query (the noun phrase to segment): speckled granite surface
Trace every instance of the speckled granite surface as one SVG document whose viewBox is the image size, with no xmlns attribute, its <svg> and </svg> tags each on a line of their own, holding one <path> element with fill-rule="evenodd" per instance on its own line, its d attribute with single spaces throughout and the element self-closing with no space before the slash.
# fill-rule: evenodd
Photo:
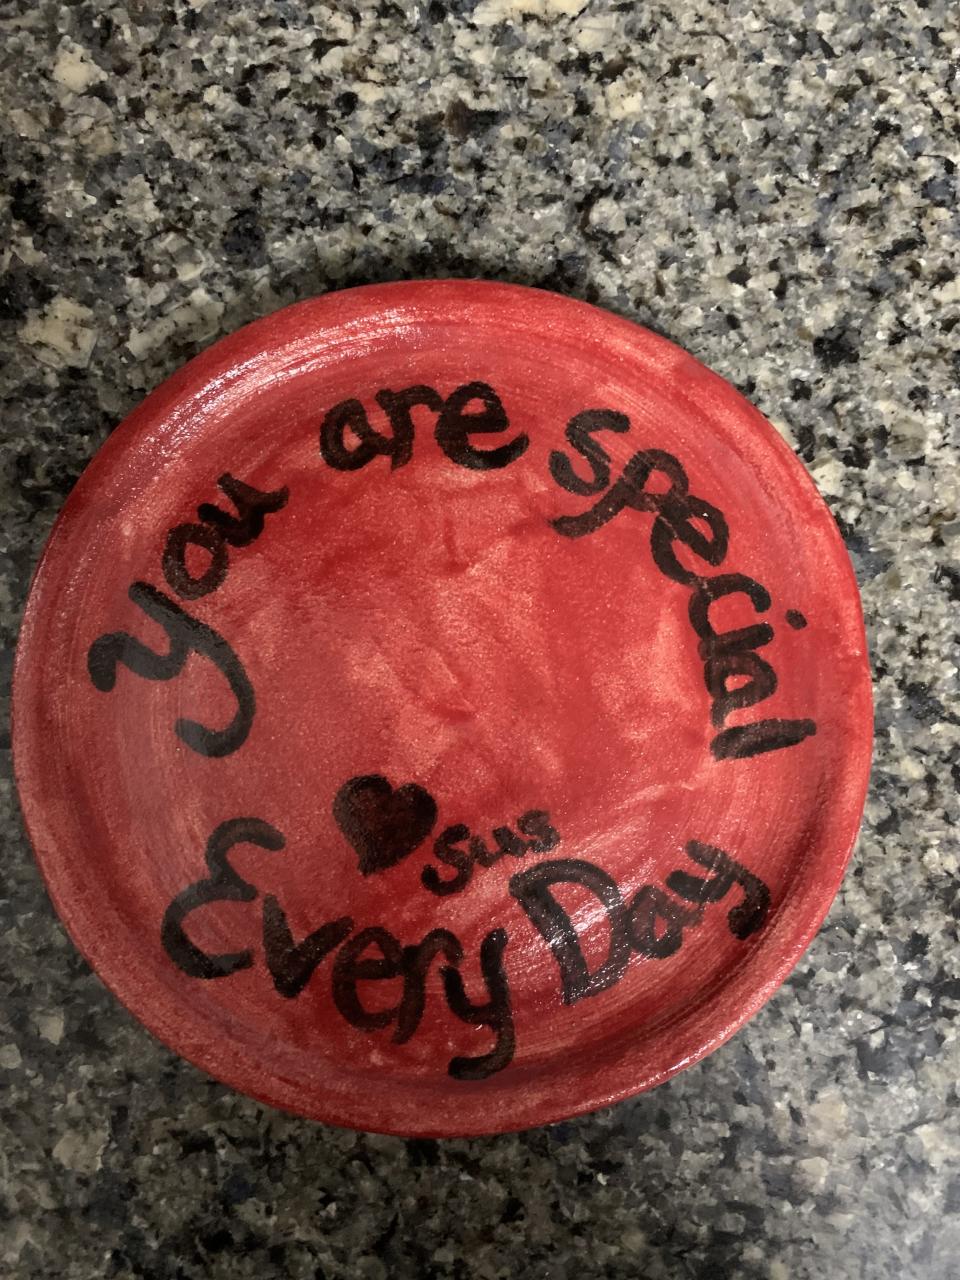
<svg viewBox="0 0 960 1280">
<path fill-rule="evenodd" d="M 956 164 L 960 136 L 957 8 L 947 3 L 582 4 L 580 0 L 451 0 L 447 3 L 47 3 L 0 3 L 2 529 L 0 533 L 0 613 L 6 678 L 29 574 L 57 508 L 98 444 L 142 394 L 213 338 L 287 302 L 350 283 L 428 275 L 479 275 L 547 286 L 587 298 L 660 329 L 747 392 L 798 448 L 839 518 L 859 574 L 876 662 L 877 762 L 862 841 L 826 927 L 788 984 L 757 1019 L 708 1061 L 652 1093 L 599 1115 L 514 1137 L 443 1144 L 360 1137 L 274 1114 L 198 1075 L 144 1033 L 91 976 L 56 921 L 27 848 L 6 768 L 0 902 L 0 1274 L 19 1277 L 575 1277 L 955 1277 L 960 1249 L 958 777 L 960 726 L 956 681 L 960 514 L 956 465 L 960 299 Z"/>
</svg>

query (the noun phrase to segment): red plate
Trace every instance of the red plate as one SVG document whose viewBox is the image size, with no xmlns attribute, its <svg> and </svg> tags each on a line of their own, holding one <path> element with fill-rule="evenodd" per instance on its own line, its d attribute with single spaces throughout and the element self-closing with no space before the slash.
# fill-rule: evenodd
<svg viewBox="0 0 960 1280">
<path fill-rule="evenodd" d="M 810 942 L 838 887 L 862 814 L 872 737 L 869 677 L 857 588 L 834 522 L 793 453 L 739 393 L 669 342 L 612 315 L 546 292 L 450 280 L 357 289 L 294 306 L 217 343 L 162 386 L 115 432 L 77 484 L 49 540 L 28 603 L 15 669 L 15 752 L 22 807 L 52 898 L 78 946 L 113 992 L 166 1044 L 226 1082 L 265 1101 L 332 1123 L 407 1135 L 475 1134 L 531 1126 L 597 1107 L 655 1085 L 720 1044 L 767 1000 Z"/>
</svg>

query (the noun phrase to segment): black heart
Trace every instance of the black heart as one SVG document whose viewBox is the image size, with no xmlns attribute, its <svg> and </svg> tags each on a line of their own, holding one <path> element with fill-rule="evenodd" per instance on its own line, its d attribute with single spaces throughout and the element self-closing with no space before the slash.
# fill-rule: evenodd
<svg viewBox="0 0 960 1280">
<path fill-rule="evenodd" d="M 409 783 L 394 790 L 386 778 L 379 775 L 366 775 L 351 778 L 340 788 L 333 802 L 333 816 L 358 855 L 360 872 L 365 876 L 391 867 L 412 853 L 432 831 L 437 815 L 437 806 L 432 796 L 418 784 Z"/>
</svg>

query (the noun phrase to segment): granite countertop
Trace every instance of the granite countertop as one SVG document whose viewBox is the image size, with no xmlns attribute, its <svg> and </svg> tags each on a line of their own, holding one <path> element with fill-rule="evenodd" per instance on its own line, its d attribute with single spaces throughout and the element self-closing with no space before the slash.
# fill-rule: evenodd
<svg viewBox="0 0 960 1280">
<path fill-rule="evenodd" d="M 5 685 L 30 572 L 58 508 L 97 446 L 145 392 L 214 338 L 291 301 L 354 283 L 423 276 L 480 276 L 540 285 L 588 299 L 662 331 L 742 389 L 777 425 L 808 466 L 841 526 L 861 583 L 876 675 L 876 760 L 862 840 L 824 929 L 780 994 L 723 1049 L 665 1086 L 602 1113 L 515 1137 L 449 1142 L 366 1137 L 301 1122 L 229 1092 L 155 1043 L 90 974 L 55 918 L 22 832 L 4 735 L 0 904 L 0 1273 L 21 1279 L 102 1277 L 591 1277 L 944 1278 L 956 1276 L 960 1244 L 958 779 L 957 604 L 960 594 L 958 478 L 958 11 L 944 0 L 648 4 L 539 0 L 310 4 L 303 0 L 38 3 L 0 5 L 2 506 L 0 601 Z"/>
</svg>

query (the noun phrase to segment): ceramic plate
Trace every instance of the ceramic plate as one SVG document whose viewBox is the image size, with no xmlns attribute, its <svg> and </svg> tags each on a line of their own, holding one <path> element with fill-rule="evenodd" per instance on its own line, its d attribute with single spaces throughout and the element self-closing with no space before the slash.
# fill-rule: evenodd
<svg viewBox="0 0 960 1280">
<path fill-rule="evenodd" d="M 548 293 L 487 283 L 446 281 L 354 289 L 283 310 L 219 342 L 170 379 L 116 430 L 77 484 L 51 535 L 31 590 L 15 667 L 15 758 L 23 811 L 52 899 L 81 952 L 126 1006 L 167 1045 L 227 1083 L 260 1099 L 330 1123 L 408 1135 L 476 1134 L 532 1126 L 598 1107 L 657 1084 L 718 1046 L 763 1004 L 809 944 L 837 889 L 861 819 L 872 738 L 869 680 L 857 586 L 833 519 L 789 447 L 733 388 L 665 339 L 598 309 Z"/>
</svg>

